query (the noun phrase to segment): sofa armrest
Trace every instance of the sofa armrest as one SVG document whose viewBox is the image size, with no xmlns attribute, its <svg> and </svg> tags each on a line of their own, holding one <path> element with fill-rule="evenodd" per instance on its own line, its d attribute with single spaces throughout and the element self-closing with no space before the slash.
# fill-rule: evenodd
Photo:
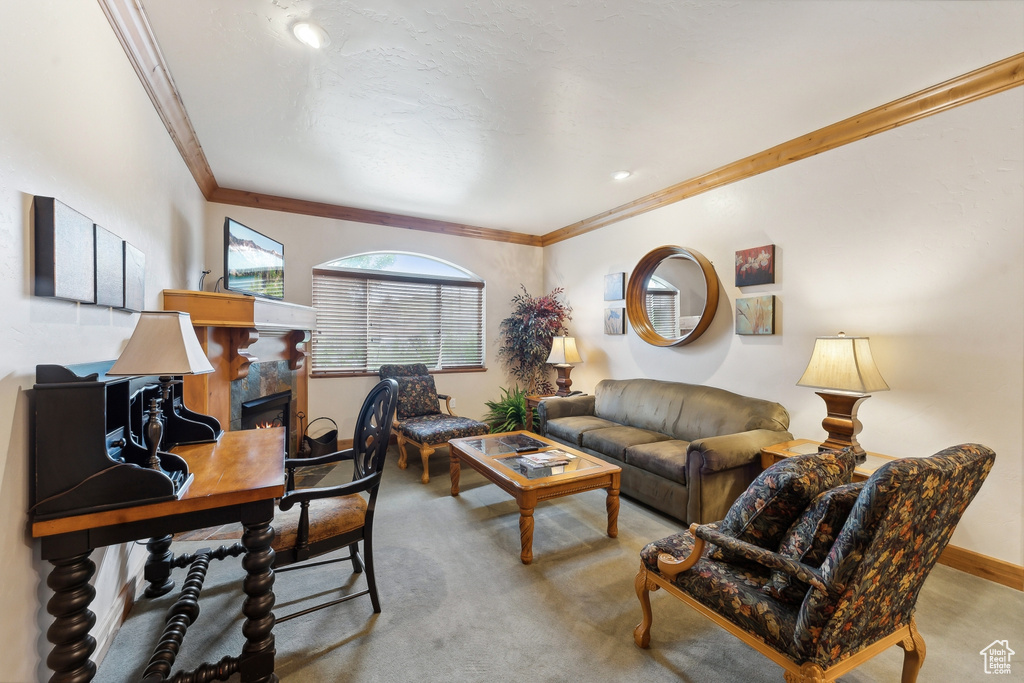
<svg viewBox="0 0 1024 683">
<path fill-rule="evenodd" d="M 760 450 L 765 447 L 794 439 L 790 432 L 762 429 L 698 439 L 691 442 L 688 451 L 688 460 L 692 460 L 696 454 L 701 459 L 700 468 L 701 473 L 717 472 L 748 465 L 754 462 L 760 462 Z"/>
<path fill-rule="evenodd" d="M 540 423 L 540 434 L 546 433 L 546 421 L 552 419 L 571 416 L 593 415 L 595 408 L 595 395 L 578 395 L 576 396 L 543 399 L 538 405 L 537 412 Z"/>
<path fill-rule="evenodd" d="M 790 432 L 760 429 L 734 434 L 697 439 L 691 442 L 687 451 L 687 483 L 688 493 L 686 519 L 687 523 L 705 523 L 723 519 L 733 502 L 742 494 L 761 471 L 760 448 L 793 439 Z"/>
</svg>

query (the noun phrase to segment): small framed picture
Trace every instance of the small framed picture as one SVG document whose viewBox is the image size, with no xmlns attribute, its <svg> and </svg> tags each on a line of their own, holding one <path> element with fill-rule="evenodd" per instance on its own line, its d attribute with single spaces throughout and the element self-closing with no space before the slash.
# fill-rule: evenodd
<svg viewBox="0 0 1024 683">
<path fill-rule="evenodd" d="M 775 333 L 775 295 L 766 295 L 764 296 L 736 299 L 736 334 L 743 335 L 771 335 Z"/>
<path fill-rule="evenodd" d="M 606 308 L 604 318 L 604 333 L 610 335 L 620 335 L 625 334 L 625 308 Z"/>
<path fill-rule="evenodd" d="M 739 287 L 775 283 L 775 244 L 736 251 L 735 274 L 735 285 Z"/>
<path fill-rule="evenodd" d="M 624 299 L 625 281 L 625 272 L 619 272 L 605 275 L 604 284 L 604 301 L 611 301 Z"/>
</svg>

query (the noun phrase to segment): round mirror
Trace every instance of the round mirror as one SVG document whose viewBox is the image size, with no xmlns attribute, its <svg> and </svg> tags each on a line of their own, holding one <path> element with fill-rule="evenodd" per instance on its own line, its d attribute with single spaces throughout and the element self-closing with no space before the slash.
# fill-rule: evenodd
<svg viewBox="0 0 1024 683">
<path fill-rule="evenodd" d="M 633 328 L 644 341 L 656 346 L 670 346 L 690 343 L 699 337 L 711 323 L 718 308 L 719 288 L 717 276 L 709 260 L 697 251 L 676 246 L 664 246 L 651 251 L 642 258 L 630 277 L 626 294 L 627 315 Z"/>
</svg>

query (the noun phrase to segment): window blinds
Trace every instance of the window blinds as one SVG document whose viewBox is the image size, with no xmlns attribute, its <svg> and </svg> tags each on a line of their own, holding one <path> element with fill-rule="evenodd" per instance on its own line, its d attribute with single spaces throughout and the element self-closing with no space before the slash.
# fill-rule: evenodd
<svg viewBox="0 0 1024 683">
<path fill-rule="evenodd" d="M 425 363 L 431 369 L 473 368 L 483 366 L 483 283 L 403 277 L 371 277 L 319 269 L 313 272 L 313 304 L 317 312 L 317 326 L 312 343 L 312 373 L 324 374 L 374 372 L 383 364 Z"/>
</svg>

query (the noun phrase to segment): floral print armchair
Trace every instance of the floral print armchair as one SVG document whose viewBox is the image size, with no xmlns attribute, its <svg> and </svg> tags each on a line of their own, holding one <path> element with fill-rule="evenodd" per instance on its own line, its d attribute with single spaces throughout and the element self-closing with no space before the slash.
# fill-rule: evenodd
<svg viewBox="0 0 1024 683">
<path fill-rule="evenodd" d="M 406 442 L 418 447 L 423 465 L 423 473 L 421 479 L 424 484 L 429 482 L 428 459 L 435 451 L 435 446 L 446 444 L 451 439 L 481 435 L 489 432 L 489 426 L 485 423 L 455 415 L 451 408 L 451 396 L 437 393 L 433 376 L 429 375 L 426 364 L 411 364 L 407 365 L 382 365 L 379 369 L 380 379 L 394 378 L 399 384 L 399 399 L 393 426 L 399 447 L 398 466 L 404 470 L 407 466 Z M 439 399 L 445 399 L 446 415 L 440 411 Z"/>
<path fill-rule="evenodd" d="M 644 618 L 633 632 L 637 646 L 649 647 L 652 616 L 649 592 L 663 588 L 783 666 L 787 683 L 832 681 L 893 644 L 905 649 L 902 683 L 913 683 L 925 657 L 925 645 L 914 620 L 914 607 L 923 583 L 950 538 L 959 519 L 993 466 L 995 454 L 985 446 L 964 443 L 928 457 L 896 460 L 883 465 L 864 483 L 802 483 L 805 495 L 814 495 L 807 507 L 795 513 L 784 534 L 750 533 L 750 519 L 771 508 L 778 495 L 779 477 L 771 471 L 786 460 L 763 472 L 720 524 L 692 525 L 689 531 L 648 544 L 641 552 L 641 564 L 635 583 Z M 771 524 L 762 524 L 762 531 L 779 529 L 780 505 Z M 817 454 L 802 465 L 821 470 Z M 768 479 L 775 479 L 776 489 L 769 488 Z"/>
</svg>

